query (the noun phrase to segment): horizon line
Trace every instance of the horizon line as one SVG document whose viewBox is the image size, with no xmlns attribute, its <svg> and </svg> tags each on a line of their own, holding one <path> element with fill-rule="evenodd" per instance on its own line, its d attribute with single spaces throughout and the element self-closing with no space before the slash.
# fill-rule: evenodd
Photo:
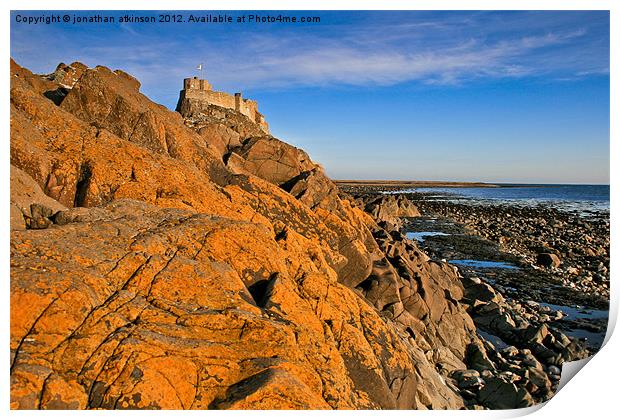
<svg viewBox="0 0 620 420">
<path fill-rule="evenodd" d="M 547 185 L 596 186 L 610 186 L 610 183 L 588 183 L 570 182 L 566 183 L 554 182 L 507 182 L 503 181 L 499 182 L 485 181 L 475 181 L 431 180 L 404 180 L 382 179 L 341 179 L 329 178 L 335 183 L 361 183 L 392 184 L 396 185 L 415 184 L 440 184 L 463 185 L 481 185 L 485 186 L 504 185 Z"/>
</svg>

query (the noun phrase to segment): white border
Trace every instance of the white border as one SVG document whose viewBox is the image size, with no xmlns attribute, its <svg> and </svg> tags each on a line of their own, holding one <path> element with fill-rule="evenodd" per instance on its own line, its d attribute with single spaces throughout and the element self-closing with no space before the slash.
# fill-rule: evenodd
<svg viewBox="0 0 620 420">
<path fill-rule="evenodd" d="M 126 0 L 122 2 L 99 0 L 86 2 L 82 0 L 66 0 L 51 2 L 26 0 L 2 2 L 4 24 L 1 29 L 3 50 L 10 51 L 9 32 L 9 9 L 32 10 L 46 9 L 53 10 L 140 10 L 202 10 L 405 10 L 611 10 L 611 116 L 618 116 L 618 41 L 620 37 L 618 13 L 620 2 L 603 0 L 472 0 L 427 0 L 406 2 L 393 0 L 374 1 L 362 0 L 344 0 L 337 3 L 328 0 L 298 1 L 267 0 L 261 2 L 245 0 L 211 1 L 186 0 L 172 1 Z M 439 418 L 472 417 L 499 418 L 520 416 L 535 411 L 530 418 L 589 418 L 602 419 L 615 417 L 617 394 L 617 382 L 620 378 L 620 346 L 617 337 L 611 337 L 609 331 L 605 347 L 589 362 L 589 366 L 572 380 L 540 411 L 536 411 L 539 407 L 525 410 L 482 412 L 426 412 L 422 411 L 376 412 L 212 412 L 114 412 L 110 411 L 70 412 L 35 412 L 13 411 L 7 414 L 16 418 L 46 416 L 46 418 L 83 417 L 132 418 L 144 416 L 166 418 L 170 416 L 189 417 L 246 418 L 283 419 L 293 415 L 301 419 L 317 416 L 364 417 L 386 416 L 403 418 L 413 416 Z M 4 165 L 0 166 L 2 185 L 0 189 L 3 216 L 5 223 L 0 225 L 0 231 L 5 239 L 0 246 L 1 271 L 2 287 L 0 291 L 2 312 L 0 360 L 5 360 L 0 381 L 0 408 L 6 413 L 9 407 L 9 260 L 9 228 L 7 223 L 9 216 L 9 124 L 10 116 L 8 88 L 9 84 L 9 60 L 5 58 L 2 65 L 4 78 L 5 94 L 0 106 L 2 111 L 2 130 L 4 142 L 0 152 Z M 611 123 L 610 151 L 611 161 L 612 254 L 617 255 L 618 236 L 613 215 L 618 203 L 618 172 L 616 165 L 619 156 L 618 139 L 618 121 L 612 118 Z M 612 305 L 610 313 L 610 324 L 615 325 L 618 308 L 617 290 L 612 286 Z M 611 275 L 615 287 L 618 265 L 612 258 Z"/>
</svg>

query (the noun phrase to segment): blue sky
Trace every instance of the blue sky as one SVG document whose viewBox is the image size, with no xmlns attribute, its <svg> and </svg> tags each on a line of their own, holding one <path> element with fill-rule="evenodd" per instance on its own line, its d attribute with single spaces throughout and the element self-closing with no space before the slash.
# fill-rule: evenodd
<svg viewBox="0 0 620 420">
<path fill-rule="evenodd" d="M 153 100 L 174 109 L 183 78 L 196 74 L 196 64 L 205 62 L 205 75 L 217 90 L 244 91 L 244 96 L 256 99 L 275 136 L 304 149 L 335 178 L 440 180 L 549 183 L 609 183 L 609 12 L 552 11 L 544 12 L 291 12 L 282 14 L 320 16 L 322 23 L 288 24 L 50 24 L 27 25 L 14 22 L 17 14 L 32 16 L 64 12 L 11 12 L 11 55 L 17 62 L 38 73 L 50 73 L 59 62 L 80 61 L 90 66 L 100 65 L 124 69 L 142 81 L 142 91 Z M 196 15 L 227 13 L 236 17 L 248 12 L 195 12 Z M 127 12 L 99 12 L 118 16 Z M 131 12 L 156 16 L 157 12 Z"/>
</svg>

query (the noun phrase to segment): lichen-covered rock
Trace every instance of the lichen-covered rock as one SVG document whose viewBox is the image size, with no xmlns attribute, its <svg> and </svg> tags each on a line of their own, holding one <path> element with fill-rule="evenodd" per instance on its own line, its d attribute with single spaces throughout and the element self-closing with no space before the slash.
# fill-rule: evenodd
<svg viewBox="0 0 620 420">
<path fill-rule="evenodd" d="M 74 62 L 73 64 L 67 65 L 63 63 L 58 64 L 54 72 L 46 76 L 48 79 L 58 84 L 67 89 L 71 89 L 75 84 L 81 77 L 88 68 L 87 66 L 79 62 Z"/>
<path fill-rule="evenodd" d="M 24 229 L 28 227 L 38 226 L 47 227 L 50 223 L 49 218 L 59 211 L 66 210 L 66 207 L 55 200 L 44 194 L 40 186 L 26 173 L 20 169 L 11 165 L 10 172 L 10 183 L 11 187 L 10 191 L 11 221 L 10 225 L 11 229 Z"/>
<path fill-rule="evenodd" d="M 201 126 L 197 131 L 218 153 L 223 160 L 225 155 L 229 154 L 229 151 L 241 146 L 240 138 L 241 139 L 240 134 L 223 124 L 219 123 L 215 123 L 204 126 Z"/>
<path fill-rule="evenodd" d="M 214 148 L 202 141 L 198 135 L 183 124 L 179 115 L 149 100 L 139 92 L 139 81 L 119 70 L 114 72 L 102 66 L 87 70 L 74 85 L 63 100 L 60 107 L 78 118 L 99 129 L 105 129 L 119 137 L 157 153 L 161 153 L 193 164 L 199 169 L 205 172 L 213 179 L 220 182 L 225 172 Z"/>
<path fill-rule="evenodd" d="M 254 137 L 244 141 L 243 145 L 233 149 L 236 157 L 232 160 L 228 160 L 227 166 L 235 173 L 251 173 L 277 185 L 282 184 L 298 176 L 303 172 L 309 171 L 316 167 L 305 152 L 282 142 L 272 137 L 265 137 Z"/>
<path fill-rule="evenodd" d="M 293 232 L 282 237 L 260 225 L 215 217 L 184 210 L 162 209 L 138 201 L 114 201 L 102 209 L 108 215 L 95 221 L 55 225 L 45 231 L 14 231 L 12 238 L 12 272 L 11 363 L 14 381 L 13 408 L 35 408 L 47 397 L 45 383 L 52 371 L 59 389 L 72 390 L 51 397 L 58 406 L 118 408 L 329 408 L 411 408 L 415 406 L 415 368 L 407 346 L 376 311 L 338 281 L 335 273 L 324 260 L 313 260 L 306 253 L 313 243 Z M 278 396 L 264 401 L 270 395 Z"/>
<path fill-rule="evenodd" d="M 11 234 L 11 404 L 13 408 L 319 408 L 463 408 L 465 403 L 450 374 L 467 369 L 467 350 L 473 346 L 486 352 L 461 301 L 465 290 L 453 266 L 433 261 L 399 233 L 377 225 L 388 218 L 413 217 L 416 210 L 399 198 L 389 199 L 370 215 L 339 195 L 336 187 L 304 152 L 267 135 L 237 112 L 192 104 L 179 104 L 182 116 L 153 103 L 139 92 L 139 82 L 126 73 L 101 67 L 83 69 L 68 86 L 57 69 L 57 77 L 37 76 L 11 63 L 11 163 L 27 182 L 11 179 L 16 197 L 23 196 L 28 186 L 39 197 L 28 209 L 46 229 L 13 230 Z M 44 94 L 60 87 L 67 90 L 60 102 Z M 231 159 L 238 159 L 243 170 L 232 170 Z"/>
<path fill-rule="evenodd" d="M 11 83 L 18 81 L 26 84 L 39 95 L 44 95 L 48 92 L 52 92 L 58 89 L 60 85 L 47 77 L 43 77 L 34 74 L 29 70 L 19 65 L 11 58 L 10 61 L 10 67 Z"/>
</svg>

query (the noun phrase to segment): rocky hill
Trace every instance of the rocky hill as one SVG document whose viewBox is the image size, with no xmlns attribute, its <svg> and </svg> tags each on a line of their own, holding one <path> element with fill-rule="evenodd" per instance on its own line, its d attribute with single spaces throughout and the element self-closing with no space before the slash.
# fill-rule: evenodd
<svg viewBox="0 0 620 420">
<path fill-rule="evenodd" d="M 141 95 L 139 81 L 120 70 L 63 63 L 51 75 L 35 75 L 11 61 L 11 407 L 19 409 L 54 408 L 279 409 L 399 408 L 403 409 L 512 408 L 530 405 L 552 395 L 553 384 L 544 366 L 570 359 L 576 351 L 545 347 L 541 340 L 556 333 L 542 332 L 521 351 L 501 354 L 478 336 L 469 309 L 488 304 L 485 321 L 506 319 L 501 297 L 467 279 L 466 288 L 456 269 L 445 262 L 433 261 L 398 232 L 398 217 L 415 216 L 418 211 L 407 200 L 388 197 L 361 204 L 342 194 L 305 152 L 264 133 L 245 116 L 217 106 L 181 101 L 175 113 Z M 542 365 L 528 348 L 535 345 L 550 350 Z M 516 378 L 504 373 L 512 369 L 524 373 Z"/>
</svg>

